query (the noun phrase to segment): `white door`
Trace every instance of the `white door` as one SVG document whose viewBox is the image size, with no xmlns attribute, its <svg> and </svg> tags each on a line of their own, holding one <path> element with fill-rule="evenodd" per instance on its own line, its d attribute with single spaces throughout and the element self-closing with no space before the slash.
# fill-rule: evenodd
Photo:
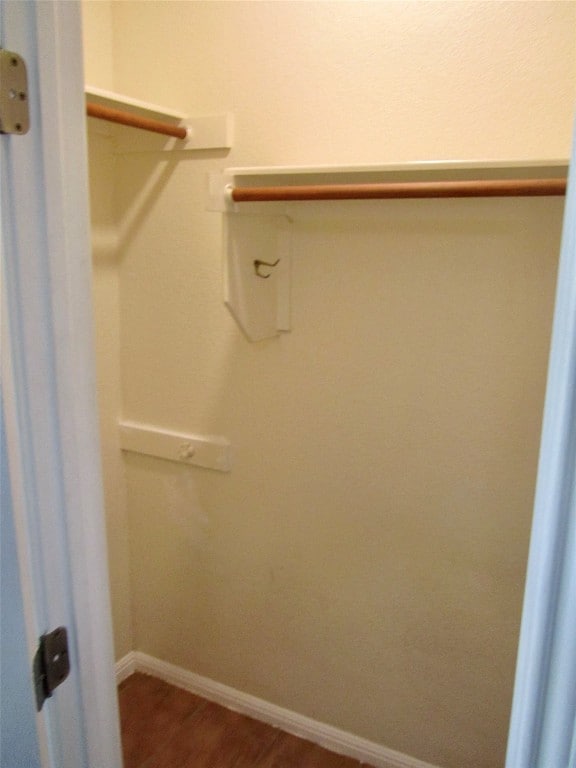
<svg viewBox="0 0 576 768">
<path fill-rule="evenodd" d="M 15 2 L 0 0 L 0 47 L 20 54 L 27 64 L 30 129 L 26 135 L 0 135 L 0 191 L 2 274 L 2 396 L 11 510 L 3 509 L 3 523 L 13 524 L 14 540 L 6 540 L 6 565 L 18 561 L 22 601 L 2 602 L 11 623 L 25 625 L 26 645 L 11 653 L 8 645 L 1 663 L 20 669 L 22 699 L 27 703 L 28 727 L 23 726 L 22 747 L 34 756 L 25 768 L 33 768 L 36 758 L 44 768 L 119 768 L 121 764 L 115 687 L 98 443 L 91 319 L 89 226 L 80 15 L 79 4 L 68 0 Z M 30 711 L 31 667 L 39 636 L 62 625 L 68 629 L 71 673 L 35 717 Z M 16 755 L 3 756 L 2 768 L 17 768 Z M 29 723 L 35 721 L 38 738 L 37 746 Z"/>
<path fill-rule="evenodd" d="M 40 750 L 35 720 L 34 696 L 30 679 L 28 655 L 26 651 L 26 639 L 23 604 L 19 571 L 16 553 L 16 543 L 13 522 L 13 513 L 6 455 L 6 443 L 2 412 L 0 407 L 0 582 L 2 591 L 0 605 L 0 768 L 40 768 Z"/>
<path fill-rule="evenodd" d="M 576 768 L 576 408 L 576 133 L 575 138 L 566 202 L 547 387 L 531 542 L 506 767 L 511 768 Z"/>
</svg>

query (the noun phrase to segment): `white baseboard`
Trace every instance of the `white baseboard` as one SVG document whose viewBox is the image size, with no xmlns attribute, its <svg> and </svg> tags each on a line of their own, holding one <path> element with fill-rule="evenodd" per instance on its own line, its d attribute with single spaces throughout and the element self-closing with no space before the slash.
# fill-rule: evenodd
<svg viewBox="0 0 576 768">
<path fill-rule="evenodd" d="M 131 651 L 115 663 L 116 683 L 118 685 L 136 671 L 136 652 Z"/>
<path fill-rule="evenodd" d="M 267 723 L 299 737 L 309 740 L 334 752 L 345 755 L 378 768 L 439 768 L 431 764 L 387 748 L 381 745 L 275 705 L 256 697 L 137 651 L 132 651 L 116 663 L 116 674 L 118 683 L 136 671 L 152 675 L 178 687 L 194 693 L 228 708 Z"/>
</svg>

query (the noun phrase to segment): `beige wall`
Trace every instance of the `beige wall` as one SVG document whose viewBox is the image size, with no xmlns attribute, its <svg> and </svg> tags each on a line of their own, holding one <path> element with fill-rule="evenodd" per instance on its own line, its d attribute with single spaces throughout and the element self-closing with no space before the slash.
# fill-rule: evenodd
<svg viewBox="0 0 576 768">
<path fill-rule="evenodd" d="M 120 411 L 120 351 L 118 245 L 114 200 L 114 192 L 116 185 L 116 165 L 111 149 L 111 136 L 103 125 L 90 120 L 88 136 L 93 258 L 93 295 L 96 336 L 96 355 L 102 458 L 108 541 L 108 554 L 110 573 L 115 652 L 117 660 L 133 649 L 129 586 L 129 549 L 126 504 L 126 487 L 117 427 Z M 83 3 L 85 76 L 88 84 L 112 90 L 114 86 L 112 51 L 112 13 L 111 2 Z"/>
<path fill-rule="evenodd" d="M 233 444 L 234 466 L 229 476 L 130 454 L 126 460 L 135 648 L 445 768 L 492 768 L 503 763 L 528 539 L 562 207 L 559 200 L 435 201 L 324 205 L 294 208 L 293 332 L 279 339 L 249 345 L 221 304 L 221 215 L 206 212 L 206 173 L 232 165 L 380 163 L 419 159 L 524 158 L 567 156 L 576 87 L 576 3 L 412 2 L 122 2 L 112 2 L 115 88 L 123 93 L 197 114 L 233 111 L 237 137 L 231 154 L 131 155 L 118 160 L 115 193 L 120 249 L 120 309 L 123 412 L 127 418 L 185 431 L 225 434 Z"/>
<path fill-rule="evenodd" d="M 568 151 L 575 96 L 574 2 L 444 2 L 355 2 L 184 2 L 167 0 L 140 2 L 114 2 L 116 38 L 115 69 L 118 86 L 130 88 L 137 97 L 170 105 L 199 114 L 230 108 L 236 115 L 238 130 L 232 164 L 299 164 L 379 162 L 424 159 L 533 157 L 563 155 Z"/>
<path fill-rule="evenodd" d="M 113 28 L 112 9 L 112 0 L 83 0 L 82 5 L 83 42 L 84 50 L 84 66 L 85 82 L 90 85 L 109 90 L 114 90 Z"/>
</svg>

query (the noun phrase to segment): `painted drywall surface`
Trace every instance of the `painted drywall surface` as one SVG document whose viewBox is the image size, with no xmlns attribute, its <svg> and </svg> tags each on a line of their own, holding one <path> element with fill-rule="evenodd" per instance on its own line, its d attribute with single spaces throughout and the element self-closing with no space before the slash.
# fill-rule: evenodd
<svg viewBox="0 0 576 768">
<path fill-rule="evenodd" d="M 121 411 L 120 393 L 119 274 L 114 198 L 116 183 L 115 163 L 111 147 L 112 138 L 104 124 L 89 120 L 89 161 L 93 262 L 93 298 L 95 318 L 95 340 L 102 466 L 103 473 L 107 531 L 108 557 L 110 575 L 115 651 L 118 660 L 133 648 L 130 605 L 128 525 L 126 507 L 126 487 L 117 426 Z M 83 3 L 84 50 L 86 81 L 92 85 L 113 91 L 112 32 L 111 3 L 100 1 Z"/>
<path fill-rule="evenodd" d="M 129 547 L 125 476 L 119 441 L 118 425 L 121 411 L 120 394 L 119 297 L 119 281 L 116 246 L 117 240 L 113 217 L 113 200 L 116 180 L 113 169 L 114 162 L 110 147 L 110 139 L 97 133 L 92 128 L 89 132 L 89 152 L 93 251 L 93 296 L 96 334 L 95 338 L 102 465 L 104 485 L 113 621 L 116 659 L 120 658 L 133 649 L 132 637 L 129 587 Z"/>
<path fill-rule="evenodd" d="M 82 12 L 84 63 L 85 80 L 87 84 L 109 90 L 114 90 L 114 73 L 112 23 L 112 5 L 111 0 L 82 0 L 81 6 Z"/>
<path fill-rule="evenodd" d="M 235 466 L 229 476 L 138 456 L 127 456 L 135 646 L 141 650 L 441 766 L 486 768 L 503 763 L 528 538 L 562 208 L 558 200 L 420 202 L 294 208 L 293 332 L 279 339 L 250 346 L 221 305 L 220 216 L 205 212 L 206 173 L 230 165 L 382 162 L 420 159 L 554 156 L 568 153 L 575 85 L 574 3 L 272 3 L 114 2 L 114 75 L 118 91 L 199 114 L 232 110 L 236 119 L 236 146 L 227 157 L 215 152 L 174 158 L 150 154 L 122 159 L 118 178 L 123 406 L 127 418 L 181 430 L 222 434 L 232 439 Z"/>
<path fill-rule="evenodd" d="M 575 2 L 238 2 L 121 2 L 113 3 L 115 26 L 115 70 L 118 84 L 130 88 L 137 97 L 171 105 L 199 114 L 226 108 L 236 113 L 238 132 L 232 160 L 240 164 L 341 163 L 379 162 L 421 159 L 538 157 L 544 152 L 552 156 L 568 156 L 576 97 Z"/>
<path fill-rule="evenodd" d="M 128 461 L 136 647 L 285 706 L 442 766 L 500 764 L 505 746 L 536 459 L 561 208 L 554 200 L 498 205 L 405 204 L 356 218 L 333 214 L 296 223 L 293 333 L 279 340 L 250 347 L 224 314 L 219 321 L 205 304 L 218 293 L 195 285 L 211 257 L 143 225 L 141 236 L 147 243 L 146 307 L 124 300 L 125 365 L 147 383 L 142 387 L 126 373 L 125 387 L 137 389 L 142 411 L 133 404 L 129 416 L 228 435 L 234 448 L 234 467 L 229 477 L 134 455 Z M 127 257 L 125 278 L 143 284 L 142 263 Z M 154 393 L 166 387 L 165 371 L 173 371 L 165 403 L 154 402 Z M 206 350 L 208 328 L 220 330 L 216 350 Z M 178 225 L 166 206 L 157 205 L 170 230 Z M 177 286 L 162 278 L 168 253 Z M 186 318 L 186 306 L 194 305 L 199 315 Z"/>
</svg>

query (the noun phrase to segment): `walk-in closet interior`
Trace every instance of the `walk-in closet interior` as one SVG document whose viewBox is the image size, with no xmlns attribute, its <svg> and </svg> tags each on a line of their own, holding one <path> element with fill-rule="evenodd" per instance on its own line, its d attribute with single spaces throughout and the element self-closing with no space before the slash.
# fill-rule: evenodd
<svg viewBox="0 0 576 768">
<path fill-rule="evenodd" d="M 493 768 L 504 765 L 529 538 L 564 201 L 563 194 L 493 197 L 236 202 L 230 188 L 284 186 L 565 179 L 576 96 L 576 2 L 298 1 L 82 0 L 87 101 L 191 128 L 186 139 L 172 138 L 90 117 L 88 122 L 98 387 L 115 647 L 119 673 L 135 666 L 184 685 L 202 685 L 233 705 L 260 707 L 262 718 L 292 718 L 293 728 L 376 765 L 412 768 Z"/>
</svg>

